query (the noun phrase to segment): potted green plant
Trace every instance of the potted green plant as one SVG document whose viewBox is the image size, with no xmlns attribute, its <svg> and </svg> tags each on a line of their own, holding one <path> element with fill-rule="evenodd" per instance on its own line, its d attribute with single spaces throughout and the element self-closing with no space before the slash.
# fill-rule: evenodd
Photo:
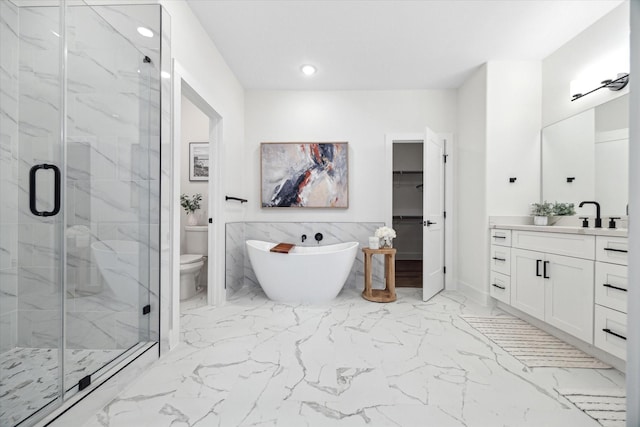
<svg viewBox="0 0 640 427">
<path fill-rule="evenodd" d="M 552 214 L 555 216 L 568 216 L 575 215 L 575 207 L 573 203 L 565 203 L 555 202 L 552 207 Z"/>
<path fill-rule="evenodd" d="M 197 218 L 195 214 L 195 211 L 200 209 L 200 203 L 202 199 L 202 195 L 199 193 L 197 193 L 191 197 L 185 193 L 183 193 L 180 198 L 180 202 L 185 211 L 187 215 L 187 225 L 197 225 Z"/>
<path fill-rule="evenodd" d="M 553 205 L 549 202 L 545 201 L 540 203 L 531 203 L 531 214 L 534 218 L 534 225 L 545 226 L 543 225 L 548 225 L 549 216 L 551 216 L 553 212 Z"/>
</svg>

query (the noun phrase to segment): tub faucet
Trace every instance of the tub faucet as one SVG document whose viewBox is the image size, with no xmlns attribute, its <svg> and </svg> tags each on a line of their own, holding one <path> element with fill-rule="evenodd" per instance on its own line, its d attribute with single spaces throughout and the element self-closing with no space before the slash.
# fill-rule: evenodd
<svg viewBox="0 0 640 427">
<path fill-rule="evenodd" d="M 306 234 L 303 234 L 301 237 L 301 241 L 304 243 L 307 238 Z"/>
<path fill-rule="evenodd" d="M 316 233 L 314 237 L 318 244 L 320 243 L 320 242 L 323 238 L 323 237 L 322 233 L 318 233 L 320 232 Z"/>
<path fill-rule="evenodd" d="M 598 202 L 594 201 L 582 201 L 579 205 L 579 207 L 583 207 L 583 205 L 588 204 L 594 204 L 596 207 L 596 211 L 595 228 L 602 228 L 602 220 L 600 214 L 600 206 Z"/>
</svg>

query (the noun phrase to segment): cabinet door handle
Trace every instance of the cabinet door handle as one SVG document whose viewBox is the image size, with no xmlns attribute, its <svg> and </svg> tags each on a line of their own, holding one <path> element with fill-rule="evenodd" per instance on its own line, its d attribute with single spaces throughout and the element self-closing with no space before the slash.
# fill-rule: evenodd
<svg viewBox="0 0 640 427">
<path fill-rule="evenodd" d="M 493 257 L 492 259 L 494 260 L 506 262 L 506 259 L 504 258 Z"/>
<path fill-rule="evenodd" d="M 611 251 L 615 252 L 628 253 L 628 250 L 619 249 L 611 248 L 604 248 L 605 251 Z"/>
<path fill-rule="evenodd" d="M 547 279 L 551 278 L 547 275 L 547 265 L 551 262 L 549 261 L 544 261 L 543 266 L 543 278 Z"/>
<path fill-rule="evenodd" d="M 536 260 L 536 276 L 538 277 L 542 277 L 540 273 L 540 262 L 541 264 L 542 260 Z"/>
<path fill-rule="evenodd" d="M 612 335 L 622 339 L 625 340 L 627 340 L 628 339 L 624 336 L 616 333 L 612 331 L 608 328 L 601 329 L 604 331 L 604 332 Z"/>
<path fill-rule="evenodd" d="M 502 290 L 505 290 L 506 288 L 502 286 L 496 284 L 492 284 L 492 286 L 498 288 Z"/>
<path fill-rule="evenodd" d="M 494 235 L 495 236 L 491 236 L 495 239 L 506 239 L 506 236 Z"/>
<path fill-rule="evenodd" d="M 627 289 L 619 287 L 606 283 L 601 286 L 605 287 L 621 291 L 627 292 Z"/>
</svg>

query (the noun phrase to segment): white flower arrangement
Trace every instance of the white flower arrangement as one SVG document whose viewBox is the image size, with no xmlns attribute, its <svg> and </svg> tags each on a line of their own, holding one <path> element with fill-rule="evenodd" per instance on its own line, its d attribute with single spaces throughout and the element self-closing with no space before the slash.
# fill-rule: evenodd
<svg viewBox="0 0 640 427">
<path fill-rule="evenodd" d="M 375 231 L 375 237 L 381 238 L 390 239 L 396 238 L 396 233 L 394 229 L 389 227 L 384 226 L 379 228 Z"/>
</svg>

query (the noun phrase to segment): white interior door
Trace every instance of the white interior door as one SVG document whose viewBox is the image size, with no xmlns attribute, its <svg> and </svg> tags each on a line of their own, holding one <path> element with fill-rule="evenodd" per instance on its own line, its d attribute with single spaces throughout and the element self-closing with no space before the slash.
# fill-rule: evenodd
<svg viewBox="0 0 640 427">
<path fill-rule="evenodd" d="M 423 155 L 424 174 L 423 189 L 423 301 L 430 299 L 444 288 L 444 153 L 444 141 L 436 134 L 427 127 L 425 136 Z"/>
</svg>

